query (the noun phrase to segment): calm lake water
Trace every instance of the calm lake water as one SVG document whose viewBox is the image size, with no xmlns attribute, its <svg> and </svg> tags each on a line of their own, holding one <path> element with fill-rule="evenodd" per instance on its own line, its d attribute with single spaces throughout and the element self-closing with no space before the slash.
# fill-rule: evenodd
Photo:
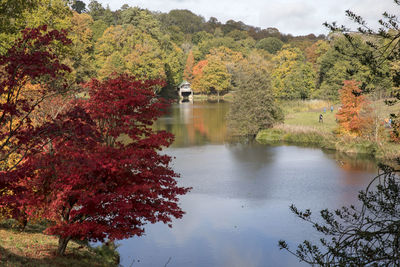
<svg viewBox="0 0 400 267">
<path fill-rule="evenodd" d="M 312 227 L 294 216 L 288 208 L 293 202 L 300 209 L 310 208 L 317 214 L 322 208 L 338 208 L 344 205 L 356 203 L 357 192 L 365 187 L 377 171 L 373 160 L 350 158 L 316 149 L 291 146 L 266 146 L 255 143 L 245 144 L 230 144 L 227 140 L 227 131 L 225 117 L 230 105 L 226 103 L 185 103 L 172 106 L 170 113 L 158 121 L 156 128 L 169 130 L 176 135 L 175 143 L 164 152 L 174 157 L 173 168 L 181 174 L 180 185 L 193 187 L 192 191 L 181 198 L 181 206 L 186 213 L 182 219 L 173 221 L 173 229 L 161 223 L 147 226 L 145 236 L 120 241 L 121 265 L 126 266 L 238 266 L 242 267 L 261 266 L 306 266 L 284 251 L 280 251 L 277 244 L 281 238 L 293 246 L 305 239 L 315 240 L 319 238 Z"/>
</svg>

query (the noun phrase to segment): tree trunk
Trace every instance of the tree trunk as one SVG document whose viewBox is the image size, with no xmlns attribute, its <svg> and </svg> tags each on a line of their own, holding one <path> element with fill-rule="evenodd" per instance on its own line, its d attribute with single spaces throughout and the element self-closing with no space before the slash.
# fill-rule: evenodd
<svg viewBox="0 0 400 267">
<path fill-rule="evenodd" d="M 59 238 L 57 253 L 56 254 L 61 256 L 64 255 L 66 248 L 68 243 L 71 238 L 69 237 L 64 238 L 60 237 Z"/>
</svg>

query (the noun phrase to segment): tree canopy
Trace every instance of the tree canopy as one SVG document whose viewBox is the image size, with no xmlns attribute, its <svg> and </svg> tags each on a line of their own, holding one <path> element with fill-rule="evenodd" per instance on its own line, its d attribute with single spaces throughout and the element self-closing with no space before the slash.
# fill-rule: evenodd
<svg viewBox="0 0 400 267">
<path fill-rule="evenodd" d="M 239 62 L 235 68 L 235 73 L 234 78 L 236 86 L 236 92 L 234 96 L 234 100 L 228 116 L 228 123 L 230 130 L 233 135 L 246 136 L 255 136 L 259 130 L 271 127 L 274 124 L 283 120 L 283 114 L 276 102 L 271 84 L 268 63 L 261 57 L 257 54 L 252 54 L 250 57 Z"/>
</svg>

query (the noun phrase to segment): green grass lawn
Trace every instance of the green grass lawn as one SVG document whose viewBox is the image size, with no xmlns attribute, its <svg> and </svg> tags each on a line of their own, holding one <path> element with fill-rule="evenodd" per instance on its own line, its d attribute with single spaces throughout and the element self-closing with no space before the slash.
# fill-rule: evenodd
<svg viewBox="0 0 400 267">
<path fill-rule="evenodd" d="M 289 125 L 299 126 L 312 127 L 319 131 L 326 132 L 331 132 L 337 128 L 337 124 L 335 120 L 335 111 L 333 112 L 328 111 L 326 113 L 314 111 L 304 111 L 302 112 L 292 113 L 285 116 L 284 124 Z M 319 123 L 319 116 L 321 113 L 323 116 L 323 123 Z"/>
</svg>

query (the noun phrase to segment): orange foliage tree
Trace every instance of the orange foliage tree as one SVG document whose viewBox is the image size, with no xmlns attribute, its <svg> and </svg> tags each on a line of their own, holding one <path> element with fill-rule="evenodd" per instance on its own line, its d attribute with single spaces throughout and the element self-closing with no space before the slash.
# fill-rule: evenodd
<svg viewBox="0 0 400 267">
<path fill-rule="evenodd" d="M 352 80 L 348 80 L 343 82 L 344 83 L 343 87 L 339 90 L 340 98 L 342 105 L 341 109 L 337 112 L 336 117 L 339 124 L 341 132 L 346 132 L 352 135 L 359 136 L 364 134 L 363 130 L 367 129 L 372 123 L 372 118 L 368 114 L 369 107 L 368 106 L 368 102 L 365 96 L 361 94 L 361 90 L 359 87 L 359 82 Z"/>
<path fill-rule="evenodd" d="M 194 77 L 193 71 L 194 63 L 194 58 L 192 50 L 190 50 L 188 54 L 188 55 L 185 68 L 184 71 L 184 79 L 190 82 L 192 82 Z"/>
<path fill-rule="evenodd" d="M 203 70 L 206 65 L 207 67 L 208 61 L 206 60 L 200 60 L 193 68 L 193 76 L 192 87 L 195 92 L 201 92 L 205 91 L 205 88 L 202 88 L 201 83 L 201 81 L 203 77 Z"/>
</svg>

